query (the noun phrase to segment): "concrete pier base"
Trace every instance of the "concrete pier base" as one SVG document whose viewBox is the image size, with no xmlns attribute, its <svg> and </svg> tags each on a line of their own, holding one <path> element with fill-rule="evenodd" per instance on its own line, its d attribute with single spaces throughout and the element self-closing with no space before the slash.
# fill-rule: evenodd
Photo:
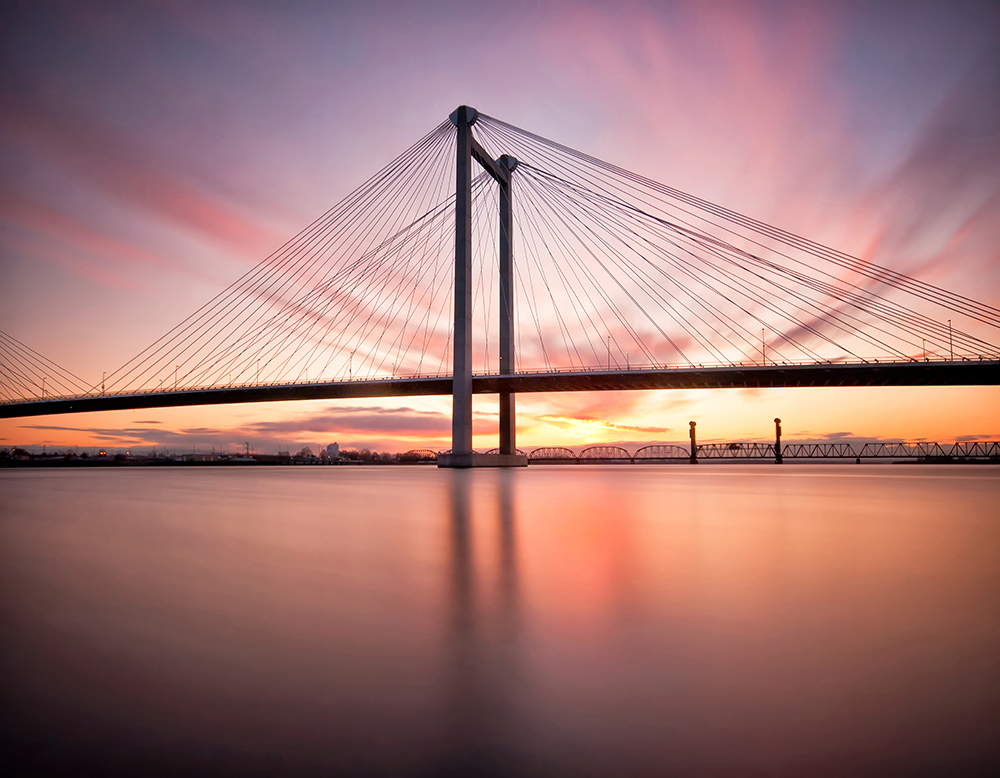
<svg viewBox="0 0 1000 778">
<path fill-rule="evenodd" d="M 528 463 L 527 455 L 517 454 L 488 454 L 471 452 L 473 453 L 443 454 L 439 455 L 437 461 L 437 467 L 460 468 L 487 467 L 526 467 Z"/>
</svg>

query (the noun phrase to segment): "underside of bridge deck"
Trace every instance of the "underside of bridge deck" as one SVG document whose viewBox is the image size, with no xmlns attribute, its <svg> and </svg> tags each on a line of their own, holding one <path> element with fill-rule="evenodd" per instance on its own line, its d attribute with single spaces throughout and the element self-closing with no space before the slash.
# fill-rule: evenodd
<svg viewBox="0 0 1000 778">
<path fill-rule="evenodd" d="M 473 376 L 472 389 L 474 394 L 683 389 L 879 386 L 923 386 L 1000 385 L 1000 361 L 967 361 L 963 362 L 926 362 L 729 367 L 571 371 L 481 375 Z M 362 381 L 320 382 L 280 385 L 212 388 L 133 394 L 101 395 L 0 404 L 0 418 L 8 418 L 97 411 L 303 400 L 451 395 L 451 377 L 421 377 Z"/>
</svg>

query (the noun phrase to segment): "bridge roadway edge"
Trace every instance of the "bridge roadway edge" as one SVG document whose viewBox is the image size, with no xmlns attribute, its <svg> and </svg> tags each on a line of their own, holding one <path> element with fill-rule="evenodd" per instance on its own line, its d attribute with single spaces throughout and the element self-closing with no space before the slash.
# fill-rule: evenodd
<svg viewBox="0 0 1000 778">
<path fill-rule="evenodd" d="M 473 377 L 473 394 L 524 393 L 582 391 L 615 391 L 676 389 L 895 386 L 1000 386 L 1000 361 L 965 361 L 961 362 L 836 364 L 622 370 L 604 370 L 478 375 Z M 451 395 L 451 377 L 432 377 L 260 386 L 213 388 L 144 393 L 88 396 L 80 398 L 40 400 L 0 404 L 0 418 L 16 418 L 74 413 L 282 401 Z"/>
</svg>

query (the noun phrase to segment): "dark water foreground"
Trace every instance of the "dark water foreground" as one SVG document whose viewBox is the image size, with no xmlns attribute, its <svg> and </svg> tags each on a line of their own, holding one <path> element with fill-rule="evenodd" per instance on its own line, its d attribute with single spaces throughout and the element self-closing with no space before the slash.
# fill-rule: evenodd
<svg viewBox="0 0 1000 778">
<path fill-rule="evenodd" d="M 0 472 L 0 718 L 4 763 L 27 775 L 708 775 L 999 775 L 1000 755 L 1000 470 L 985 467 L 783 466 L 557 468 L 467 472 L 398 468 L 296 468 Z"/>
</svg>

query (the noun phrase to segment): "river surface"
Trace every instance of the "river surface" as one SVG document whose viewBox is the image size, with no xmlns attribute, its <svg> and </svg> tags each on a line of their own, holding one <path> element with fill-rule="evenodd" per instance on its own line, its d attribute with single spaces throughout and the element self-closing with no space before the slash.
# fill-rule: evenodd
<svg viewBox="0 0 1000 778">
<path fill-rule="evenodd" d="M 5 761 L 27 775 L 91 774 L 687 776 L 692 775 L 998 775 L 1000 747 L 1000 468 L 988 466 L 794 465 L 620 466 L 535 466 L 526 470 L 445 471 L 429 467 L 146 468 L 0 471 L 0 713 Z"/>
</svg>

